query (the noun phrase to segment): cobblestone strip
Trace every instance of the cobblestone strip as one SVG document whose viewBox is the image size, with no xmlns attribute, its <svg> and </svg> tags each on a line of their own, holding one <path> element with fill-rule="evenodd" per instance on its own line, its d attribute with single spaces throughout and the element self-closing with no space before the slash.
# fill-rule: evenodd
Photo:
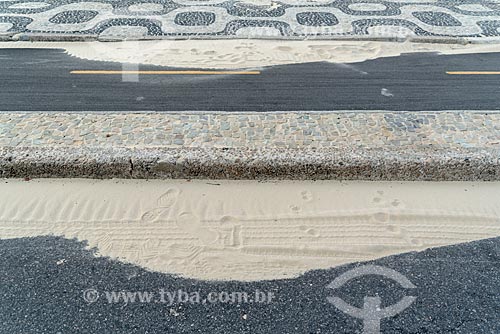
<svg viewBox="0 0 500 334">
<path fill-rule="evenodd" d="M 0 169 L 5 177 L 13 176 L 152 177 L 274 178 L 424 179 L 481 179 L 488 180 L 500 178 L 499 162 L 500 152 L 500 113 L 464 112 L 417 112 L 397 113 L 383 112 L 373 113 L 351 112 L 313 113 L 150 114 L 0 113 L 0 149 L 2 154 Z"/>
<path fill-rule="evenodd" d="M 392 146 L 414 148 L 431 145 L 437 148 L 445 148 L 451 145 L 458 148 L 471 148 L 500 147 L 500 113 L 439 112 L 435 113 L 418 112 L 406 113 L 376 113 L 342 112 L 340 113 L 253 113 L 231 114 L 129 114 L 35 113 L 9 114 L 0 114 L 0 146 L 15 147 L 84 146 L 133 147 L 137 148 L 152 147 L 177 148 L 260 148 L 266 146 L 289 148 L 353 147 L 376 148 Z"/>
</svg>

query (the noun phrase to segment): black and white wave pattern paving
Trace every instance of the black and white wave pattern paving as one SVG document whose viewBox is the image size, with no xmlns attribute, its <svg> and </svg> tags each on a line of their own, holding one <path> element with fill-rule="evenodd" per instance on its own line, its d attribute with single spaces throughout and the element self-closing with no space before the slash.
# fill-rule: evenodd
<svg viewBox="0 0 500 334">
<path fill-rule="evenodd" d="M 284 37 L 305 38 L 310 37 L 333 38 L 359 36 L 379 38 L 438 37 L 454 37 L 469 38 L 500 37 L 500 0 L 303 0 L 162 0 L 103 0 L 93 1 L 71 0 L 0 0 L 0 35 L 37 34 L 140 37 L 205 38 L 240 37 Z"/>
</svg>

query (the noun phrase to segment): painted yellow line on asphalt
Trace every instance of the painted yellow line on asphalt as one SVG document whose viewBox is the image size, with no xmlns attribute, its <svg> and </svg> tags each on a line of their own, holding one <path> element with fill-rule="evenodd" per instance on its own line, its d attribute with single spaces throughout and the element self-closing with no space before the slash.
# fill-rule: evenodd
<svg viewBox="0 0 500 334">
<path fill-rule="evenodd" d="M 125 74 L 144 75 L 258 75 L 262 72 L 258 71 L 210 71 L 182 70 L 148 71 L 130 71 L 108 70 L 75 70 L 70 72 L 71 74 L 88 75 L 121 75 Z"/>
<path fill-rule="evenodd" d="M 447 71 L 446 74 L 453 75 L 500 75 L 500 71 Z"/>
</svg>

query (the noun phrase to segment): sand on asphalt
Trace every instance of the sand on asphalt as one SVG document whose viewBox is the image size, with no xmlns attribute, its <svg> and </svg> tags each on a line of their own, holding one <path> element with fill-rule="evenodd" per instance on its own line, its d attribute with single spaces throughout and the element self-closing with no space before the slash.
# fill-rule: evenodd
<svg viewBox="0 0 500 334">
<path fill-rule="evenodd" d="M 248 68 L 259 68 L 268 66 L 315 62 L 327 62 L 349 64 L 384 57 L 391 57 L 398 56 L 404 53 L 436 53 L 445 55 L 500 52 L 500 44 L 469 44 L 421 43 L 409 41 L 401 42 L 355 41 L 335 41 L 307 40 L 303 41 L 277 40 L 233 39 L 229 40 L 168 40 L 146 41 L 100 42 L 10 42 L 0 43 L 0 48 L 36 48 L 65 49 L 69 55 L 87 60 L 132 63 L 185 68 L 223 68 L 227 69 Z"/>
<path fill-rule="evenodd" d="M 283 181 L 275 182 L 235 181 L 39 179 L 29 181 L 10 179 L 0 183 L 0 239 L 51 235 L 88 241 L 89 247 L 96 247 L 100 255 L 139 265 L 150 270 L 200 279 L 250 281 L 296 277 L 308 270 L 329 268 L 342 264 L 379 258 L 384 256 L 500 236 L 500 183 L 439 182 L 385 182 Z"/>
</svg>

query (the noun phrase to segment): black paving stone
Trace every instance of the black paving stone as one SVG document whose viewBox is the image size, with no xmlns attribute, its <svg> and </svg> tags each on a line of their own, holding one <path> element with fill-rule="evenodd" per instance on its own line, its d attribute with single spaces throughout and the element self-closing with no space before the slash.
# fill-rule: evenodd
<svg viewBox="0 0 500 334">
<path fill-rule="evenodd" d="M 75 24 L 87 22 L 94 18 L 98 15 L 98 11 L 78 10 L 72 11 L 65 11 L 57 14 L 48 20 L 55 24 Z"/>
<path fill-rule="evenodd" d="M 339 23 L 338 19 L 333 14 L 326 12 L 301 12 L 296 15 L 297 20 L 299 24 L 309 26 L 333 26 Z"/>
<path fill-rule="evenodd" d="M 411 14 L 421 21 L 429 25 L 440 26 L 447 26 L 451 27 L 456 26 L 460 26 L 463 24 L 459 20 L 455 19 L 452 15 L 446 13 L 440 12 L 436 12 L 425 11 L 421 12 L 415 12 Z"/>
<path fill-rule="evenodd" d="M 210 25 L 214 23 L 216 19 L 216 14 L 209 12 L 188 12 L 184 13 L 180 13 L 175 16 L 174 22 L 179 25 L 186 26 L 206 26 Z"/>
</svg>

